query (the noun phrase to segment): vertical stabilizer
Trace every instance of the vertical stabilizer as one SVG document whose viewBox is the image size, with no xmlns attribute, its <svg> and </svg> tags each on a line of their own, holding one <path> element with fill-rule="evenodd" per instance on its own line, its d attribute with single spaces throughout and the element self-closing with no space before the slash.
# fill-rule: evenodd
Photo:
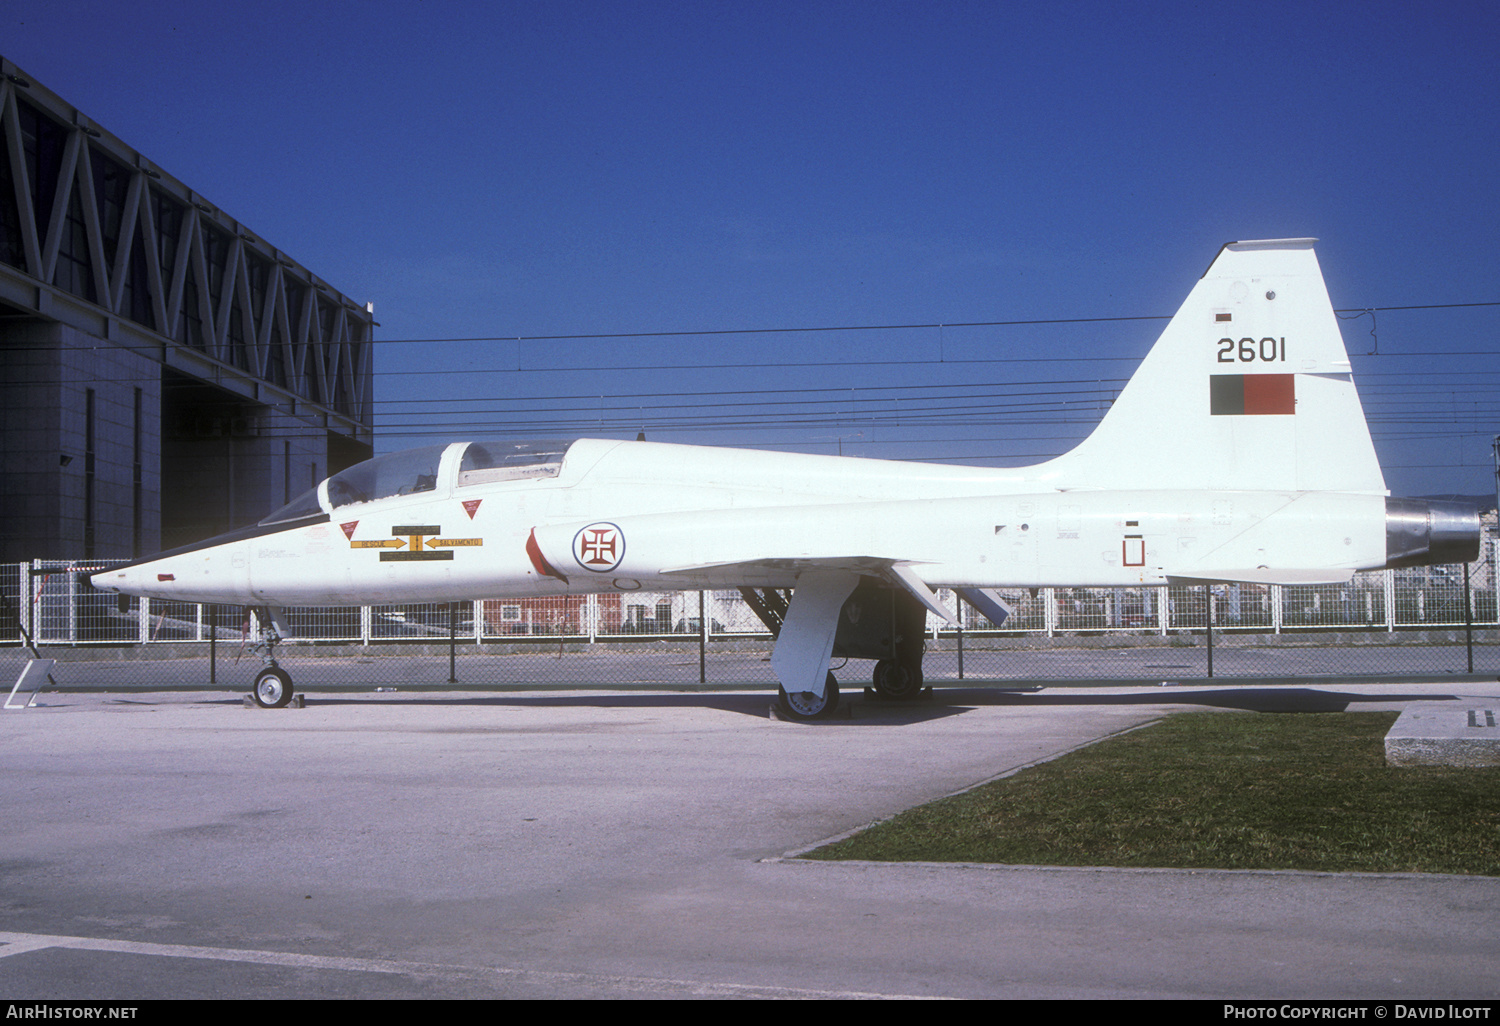
<svg viewBox="0 0 1500 1026">
<path fill-rule="evenodd" d="M 1226 243 L 1092 435 L 1074 450 L 1035 469 L 1042 479 L 1058 488 L 1276 490 L 1387 493 L 1311 238 Z"/>
</svg>

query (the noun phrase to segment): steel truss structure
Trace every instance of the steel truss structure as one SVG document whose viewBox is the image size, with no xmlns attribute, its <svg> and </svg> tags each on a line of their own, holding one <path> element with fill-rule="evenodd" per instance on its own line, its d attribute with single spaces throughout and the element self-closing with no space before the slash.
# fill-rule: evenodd
<svg viewBox="0 0 1500 1026">
<path fill-rule="evenodd" d="M 109 325 L 130 335 L 144 328 L 142 343 L 176 341 L 185 345 L 159 347 L 163 363 L 248 396 L 267 383 L 285 394 L 281 398 L 315 404 L 333 429 L 370 440 L 370 314 L 223 212 L 0 57 L 0 133 L 5 151 L 0 173 L 0 276 L 5 301 L 96 328 L 100 311 L 120 320 Z"/>
<path fill-rule="evenodd" d="M 7 554 L 84 552 L 100 559 L 136 556 L 239 525 L 334 471 L 369 456 L 373 446 L 373 307 L 350 299 L 12 64 L 0 57 L 0 382 L 17 426 L 0 443 L 0 472 L 31 482 L 0 517 Z"/>
</svg>

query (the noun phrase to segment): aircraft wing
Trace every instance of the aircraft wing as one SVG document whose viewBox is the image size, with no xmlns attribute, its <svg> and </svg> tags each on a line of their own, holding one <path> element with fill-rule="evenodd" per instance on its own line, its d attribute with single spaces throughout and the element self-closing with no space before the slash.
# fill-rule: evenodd
<svg viewBox="0 0 1500 1026">
<path fill-rule="evenodd" d="M 1354 570 L 1331 568 L 1307 569 L 1277 569 L 1261 567 L 1236 569 L 1195 569 L 1188 571 L 1174 571 L 1169 569 L 1164 572 L 1169 584 L 1233 583 L 1295 585 L 1318 585 L 1345 584 L 1353 578 Z"/>
<path fill-rule="evenodd" d="M 880 577 L 913 595 L 924 607 L 954 625 L 958 618 L 941 602 L 911 562 L 868 556 L 838 557 L 775 557 L 677 567 L 662 571 L 663 576 L 694 576 L 728 574 L 745 580 L 760 577 L 795 578 L 791 603 L 772 654 L 772 667 L 787 692 L 803 692 L 822 696 L 841 609 L 862 576 Z"/>
<path fill-rule="evenodd" d="M 801 584 L 805 575 L 823 573 L 840 573 L 878 577 L 903 588 L 929 610 L 951 624 L 958 623 L 957 616 L 943 603 L 921 577 L 913 562 L 877 557 L 851 556 L 847 557 L 801 557 L 769 558 L 675 567 L 661 571 L 664 576 L 695 576 L 706 572 L 729 573 L 748 578 L 793 576 Z"/>
<path fill-rule="evenodd" d="M 890 558 L 847 556 L 843 557 L 776 557 L 701 563 L 664 568 L 660 571 L 661 575 L 688 577 L 707 573 L 751 577 L 777 577 L 796 576 L 813 570 L 838 570 L 873 576 L 882 576 L 895 561 Z"/>
</svg>

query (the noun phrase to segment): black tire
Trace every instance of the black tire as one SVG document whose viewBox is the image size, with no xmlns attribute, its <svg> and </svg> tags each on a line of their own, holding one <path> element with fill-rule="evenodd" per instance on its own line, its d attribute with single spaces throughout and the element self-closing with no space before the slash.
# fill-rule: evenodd
<svg viewBox="0 0 1500 1026">
<path fill-rule="evenodd" d="M 792 720 L 818 720 L 831 718 L 839 705 L 839 692 L 835 676 L 830 671 L 825 682 L 824 694 L 820 699 L 809 692 L 800 692 L 789 695 L 784 688 L 778 690 L 777 709 L 784 718 Z"/>
<path fill-rule="evenodd" d="M 284 708 L 292 698 L 292 685 L 290 676 L 284 671 L 275 667 L 268 667 L 260 672 L 255 679 L 252 694 L 256 704 L 263 708 Z"/>
<path fill-rule="evenodd" d="M 907 701 L 919 697 L 923 689 L 923 677 L 920 666 L 901 663 L 891 659 L 884 659 L 877 662 L 873 670 L 872 680 L 875 691 L 883 699 L 894 701 Z"/>
</svg>

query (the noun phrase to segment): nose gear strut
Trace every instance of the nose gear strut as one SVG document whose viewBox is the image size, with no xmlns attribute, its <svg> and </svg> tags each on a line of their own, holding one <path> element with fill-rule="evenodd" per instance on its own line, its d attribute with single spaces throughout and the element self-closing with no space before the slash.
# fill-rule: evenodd
<svg viewBox="0 0 1500 1026">
<path fill-rule="evenodd" d="M 268 608 L 264 607 L 257 610 L 259 625 L 259 640 L 248 647 L 263 661 L 263 668 L 255 677 L 252 690 L 252 696 L 257 705 L 263 708 L 283 708 L 290 702 L 293 693 L 291 676 L 280 668 L 275 657 L 275 648 L 284 638 L 275 612 Z"/>
</svg>

